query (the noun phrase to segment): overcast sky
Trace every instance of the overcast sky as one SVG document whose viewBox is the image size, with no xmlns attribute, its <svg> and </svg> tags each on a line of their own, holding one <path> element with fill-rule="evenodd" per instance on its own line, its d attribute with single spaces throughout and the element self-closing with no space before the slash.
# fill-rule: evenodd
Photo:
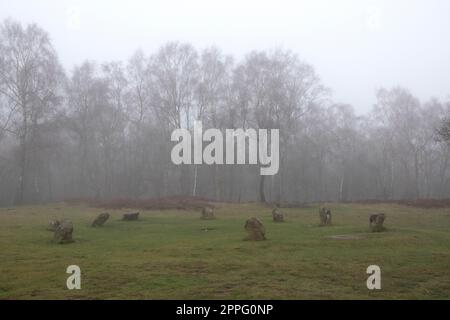
<svg viewBox="0 0 450 320">
<path fill-rule="evenodd" d="M 304 60 L 313 65 L 324 83 L 333 90 L 333 97 L 336 102 L 351 103 L 360 114 L 370 110 L 375 101 L 374 93 L 378 87 L 400 85 L 408 88 L 423 101 L 433 96 L 442 99 L 450 96 L 450 0 L 347 0 L 343 1 L 333 0 L 276 0 L 272 1 L 256 0 L 163 0 L 159 1 L 131 0 L 85 0 L 81 1 L 41 0 L 0 0 L 0 19 L 10 17 L 25 23 L 35 22 L 48 31 L 62 63 L 68 70 L 87 59 L 102 62 L 110 60 L 127 60 L 136 49 L 141 48 L 147 53 L 153 52 L 167 41 L 188 41 L 199 49 L 214 45 L 220 47 L 224 53 L 232 54 L 239 58 L 254 49 L 267 49 L 278 47 L 295 51 Z"/>
</svg>

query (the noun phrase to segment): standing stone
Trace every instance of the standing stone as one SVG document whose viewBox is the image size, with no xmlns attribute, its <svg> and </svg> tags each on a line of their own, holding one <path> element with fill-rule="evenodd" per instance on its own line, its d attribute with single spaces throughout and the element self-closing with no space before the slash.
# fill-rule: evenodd
<svg viewBox="0 0 450 320">
<path fill-rule="evenodd" d="M 202 210 L 201 215 L 201 219 L 208 220 L 215 219 L 214 212 L 212 208 L 208 207 L 204 207 Z"/>
<path fill-rule="evenodd" d="M 58 220 L 52 220 L 50 221 L 49 222 L 49 226 L 48 224 L 47 230 L 54 232 L 57 229 L 61 222 Z"/>
<path fill-rule="evenodd" d="M 331 210 L 329 209 L 327 209 L 326 214 L 326 225 L 331 225 L 331 218 L 332 220 Z"/>
<path fill-rule="evenodd" d="M 369 226 L 372 232 L 380 232 L 386 229 L 384 227 L 383 225 L 385 218 L 386 218 L 384 213 L 378 213 L 376 214 L 371 214 L 369 220 Z"/>
<path fill-rule="evenodd" d="M 131 221 L 138 220 L 139 214 L 139 212 L 134 212 L 136 213 L 125 213 L 123 216 L 122 220 L 125 221 Z"/>
<path fill-rule="evenodd" d="M 247 231 L 248 235 L 246 239 L 247 240 L 251 240 L 256 241 L 265 240 L 265 229 L 262 223 L 257 218 L 251 217 L 253 218 L 248 219 L 245 224 L 245 230 Z"/>
<path fill-rule="evenodd" d="M 331 210 L 324 207 L 323 207 L 319 209 L 320 226 L 327 226 L 331 225 Z"/>
<path fill-rule="evenodd" d="M 97 218 L 93 221 L 92 226 L 93 227 L 99 227 L 103 225 L 109 218 L 109 213 L 102 213 L 97 216 Z"/>
<path fill-rule="evenodd" d="M 54 235 L 54 240 L 60 244 L 73 242 L 72 236 L 73 230 L 73 223 L 69 220 L 63 220 L 56 229 Z"/>
<path fill-rule="evenodd" d="M 323 208 L 319 208 L 319 214 L 320 222 L 320 226 L 324 226 L 325 225 L 326 217 L 326 209 L 322 207 Z"/>
<path fill-rule="evenodd" d="M 284 222 L 284 216 L 282 212 L 281 212 L 279 208 L 275 208 L 272 212 L 273 221 L 276 222 Z"/>
</svg>

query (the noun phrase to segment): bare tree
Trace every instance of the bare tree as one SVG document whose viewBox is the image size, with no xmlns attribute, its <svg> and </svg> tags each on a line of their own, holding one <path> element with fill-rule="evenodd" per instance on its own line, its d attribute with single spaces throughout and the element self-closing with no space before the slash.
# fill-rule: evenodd
<svg viewBox="0 0 450 320">
<path fill-rule="evenodd" d="M 194 103 L 194 95 L 198 80 L 198 55 L 195 49 L 189 44 L 184 44 L 173 42 L 165 45 L 152 57 L 152 65 L 151 70 L 153 78 L 153 105 L 155 108 L 166 136 L 169 137 L 169 132 L 176 128 L 191 128 Z M 183 194 L 190 194 L 189 189 L 189 174 L 188 167 L 182 165 L 179 183 L 181 187 L 179 191 Z"/>
<path fill-rule="evenodd" d="M 312 67 L 300 61 L 297 56 L 288 51 L 277 50 L 273 52 L 253 52 L 248 55 L 244 63 L 239 66 L 236 72 L 236 78 L 240 105 L 242 112 L 249 113 L 250 117 L 244 117 L 250 124 L 259 128 L 274 129 L 280 129 L 280 152 L 281 158 L 279 167 L 283 167 L 285 156 L 289 147 L 288 146 L 297 129 L 299 119 L 317 104 L 327 91 L 321 84 Z M 261 176 L 259 186 L 259 198 L 261 202 L 266 202 L 265 189 L 265 176 Z M 279 174 L 280 178 L 278 197 L 278 201 L 281 201 L 283 180 L 283 168 Z"/>
<path fill-rule="evenodd" d="M 224 128 L 223 123 L 223 115 L 220 111 L 226 109 L 229 99 L 233 61 L 232 57 L 223 55 L 219 49 L 214 46 L 203 51 L 200 58 L 199 77 L 195 99 L 197 102 L 196 119 L 202 121 L 204 127 L 219 128 Z M 214 195 L 217 200 L 222 198 L 223 191 L 221 190 L 218 166 L 214 164 L 212 170 L 213 176 Z M 193 195 L 196 195 L 198 175 L 198 165 L 195 165 Z"/>
<path fill-rule="evenodd" d="M 377 102 L 372 112 L 358 116 L 349 104 L 334 102 L 312 67 L 290 51 L 278 50 L 252 52 L 235 63 L 233 57 L 224 55 L 217 47 L 207 48 L 199 53 L 189 44 L 169 42 L 154 53 L 135 52 L 129 60 L 104 63 L 86 62 L 73 68 L 67 80 L 46 33 L 35 25 L 24 26 L 6 19 L 0 26 L 0 204 L 53 201 L 74 197 L 131 197 L 140 198 L 179 194 L 201 196 L 224 201 L 343 201 L 367 199 L 385 200 L 424 197 L 448 197 L 450 190 L 450 121 L 446 118 L 450 113 L 450 103 L 436 99 L 422 102 L 405 88 L 397 87 L 379 90 L 376 94 Z M 170 161 L 171 131 L 180 127 L 192 130 L 193 120 L 201 120 L 205 129 L 280 129 L 280 167 L 277 175 L 270 177 L 261 176 L 259 167 L 246 165 L 228 166 L 199 164 L 175 166 Z"/>
<path fill-rule="evenodd" d="M 25 28 L 20 24 L 7 19 L 0 27 L 0 92 L 3 96 L 8 106 L 9 112 L 13 122 L 11 130 L 19 139 L 20 155 L 18 163 L 20 171 L 16 203 L 23 203 L 26 199 L 26 190 L 28 183 L 28 167 L 30 163 L 30 152 L 33 148 L 33 140 L 40 124 L 60 102 L 58 88 L 61 82 L 63 73 L 47 33 L 35 24 L 29 25 Z"/>
<path fill-rule="evenodd" d="M 126 109 L 130 127 L 129 132 L 131 143 L 131 149 L 132 165 L 130 169 L 133 182 L 129 186 L 133 191 L 133 195 L 137 197 L 141 196 L 144 191 L 144 182 L 149 179 L 146 168 L 149 161 L 150 161 L 146 146 L 149 145 L 148 140 L 147 134 L 146 125 L 150 125 L 154 117 L 154 112 L 152 112 L 152 102 L 151 98 L 152 92 L 151 70 L 150 61 L 141 50 L 137 50 L 133 55 L 128 62 L 126 75 L 128 80 L 128 89 L 125 97 L 126 101 Z"/>
<path fill-rule="evenodd" d="M 68 121 L 69 127 L 75 134 L 75 139 L 77 146 L 77 151 L 75 156 L 77 160 L 78 171 L 76 175 L 77 187 L 81 195 L 87 196 L 92 194 L 96 197 L 100 196 L 100 191 L 98 187 L 99 161 L 99 127 L 98 123 L 101 115 L 101 111 L 108 100 L 107 83 L 100 78 L 97 72 L 95 63 L 85 62 L 80 66 L 75 68 L 68 84 L 67 89 L 68 102 L 69 106 Z"/>
</svg>

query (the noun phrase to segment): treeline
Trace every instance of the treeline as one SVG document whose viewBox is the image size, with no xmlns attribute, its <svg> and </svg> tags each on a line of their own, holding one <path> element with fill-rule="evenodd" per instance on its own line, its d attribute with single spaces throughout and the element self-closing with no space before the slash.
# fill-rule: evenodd
<svg viewBox="0 0 450 320">
<path fill-rule="evenodd" d="M 313 67 L 291 52 L 280 50 L 251 52 L 239 61 L 213 47 L 198 52 L 191 44 L 170 42 L 152 54 L 136 51 L 129 60 L 98 63 L 87 61 L 68 72 L 62 68 L 48 34 L 36 25 L 23 26 L 12 20 L 5 20 L 0 26 L 0 205 L 47 202 L 71 198 L 87 198 L 108 199 L 124 197 L 137 199 L 173 195 L 194 195 L 222 201 L 315 201 L 375 199 L 383 200 L 439 197 L 448 197 L 450 192 L 449 173 L 449 146 L 439 140 L 437 130 L 450 108 L 450 103 L 433 99 L 423 103 L 404 88 L 381 89 L 376 93 L 377 103 L 367 116 L 357 116 L 351 105 L 333 103 L 330 91 L 321 82 Z M 260 176 L 258 167 L 247 165 L 194 165 L 174 166 L 170 160 L 171 143 L 170 134 L 176 128 L 192 128 L 194 120 L 202 120 L 204 128 L 280 128 L 280 170 L 276 176 Z"/>
</svg>

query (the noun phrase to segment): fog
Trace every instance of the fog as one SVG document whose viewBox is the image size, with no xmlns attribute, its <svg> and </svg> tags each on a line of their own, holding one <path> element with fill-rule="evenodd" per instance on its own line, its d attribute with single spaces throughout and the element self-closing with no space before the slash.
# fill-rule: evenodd
<svg viewBox="0 0 450 320">
<path fill-rule="evenodd" d="M 168 1 L 161 2 L 115 1 L 77 2 L 51 1 L 0 3 L 0 205 L 53 202 L 70 199 L 143 199 L 177 195 L 196 196 L 218 201 L 305 202 L 447 198 L 450 193 L 450 18 L 450 4 L 446 1 L 301 1 L 254 2 Z M 211 147 L 206 161 L 173 161 L 173 136 L 178 131 L 221 147 L 234 139 L 227 136 L 227 132 L 242 132 L 242 147 L 227 147 L 227 155 Z M 256 131 L 258 135 L 259 163 L 254 152 L 244 150 L 245 134 L 256 144 Z M 179 160 L 191 153 L 191 142 L 180 141 Z M 199 138 L 195 129 L 197 121 L 212 136 Z M 194 143 L 194 154 L 199 155 L 205 146 Z M 274 129 L 264 144 L 260 134 Z M 240 161 L 247 154 L 254 162 Z"/>
<path fill-rule="evenodd" d="M 375 92 L 379 87 L 400 85 L 410 89 L 423 101 L 431 97 L 443 99 L 449 94 L 450 72 L 450 4 L 447 0 L 349 1 L 297 1 L 279 0 L 221 1 L 195 0 L 135 1 L 98 0 L 94 1 L 0 0 L 0 19 L 11 17 L 23 23 L 36 22 L 50 34 L 62 64 L 69 70 L 86 59 L 99 61 L 126 60 L 136 49 L 141 48 L 146 52 L 152 52 L 168 41 L 188 42 L 200 49 L 214 45 L 218 46 L 226 53 L 241 57 L 252 50 L 262 50 L 278 47 L 292 50 L 313 66 L 325 84 L 332 89 L 334 99 L 339 102 L 353 104 L 358 114 L 366 114 L 375 102 Z"/>
</svg>

